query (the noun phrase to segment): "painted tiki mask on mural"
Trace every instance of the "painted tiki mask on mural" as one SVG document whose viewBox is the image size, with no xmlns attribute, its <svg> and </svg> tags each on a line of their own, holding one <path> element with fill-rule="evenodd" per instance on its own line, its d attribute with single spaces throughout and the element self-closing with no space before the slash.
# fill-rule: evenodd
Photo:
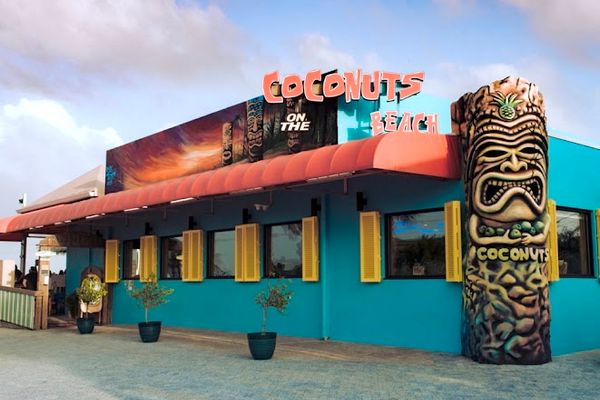
<svg viewBox="0 0 600 400">
<path fill-rule="evenodd" d="M 262 98 L 256 98 L 247 101 L 246 105 L 247 109 L 247 129 L 246 144 L 248 159 L 249 162 L 255 162 L 263 159 L 263 102 Z"/>
<path fill-rule="evenodd" d="M 463 150 L 463 177 L 466 189 L 468 246 L 465 270 L 464 292 L 463 353 L 477 361 L 491 363 L 536 364 L 550 361 L 549 332 L 550 315 L 548 293 L 546 240 L 550 224 L 546 209 L 547 197 L 548 142 L 543 97 L 535 85 L 519 78 L 509 77 L 480 88 L 476 93 L 467 93 L 452 105 L 453 131 L 462 136 Z"/>
</svg>

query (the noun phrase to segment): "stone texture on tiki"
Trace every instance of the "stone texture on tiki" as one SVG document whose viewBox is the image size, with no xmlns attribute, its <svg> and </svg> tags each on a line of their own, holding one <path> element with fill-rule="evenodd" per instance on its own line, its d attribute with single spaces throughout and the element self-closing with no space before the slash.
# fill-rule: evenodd
<svg viewBox="0 0 600 400">
<path fill-rule="evenodd" d="M 223 148 L 222 159 L 222 165 L 224 166 L 232 164 L 233 160 L 233 138 L 232 134 L 233 132 L 232 123 L 228 122 L 223 124 L 222 129 L 222 144 Z"/>
<path fill-rule="evenodd" d="M 467 212 L 467 253 L 464 278 L 463 295 L 464 318 L 462 333 L 463 353 L 477 361 L 487 363 L 540 364 L 551 360 L 549 337 L 550 311 L 548 293 L 546 240 L 550 223 L 546 208 L 547 198 L 547 158 L 548 142 L 543 97 L 535 85 L 521 78 L 508 77 L 481 88 L 476 93 L 467 93 L 451 106 L 453 132 L 462 137 L 463 153 L 463 177 L 465 184 Z"/>
<path fill-rule="evenodd" d="M 247 101 L 247 126 L 246 143 L 248 159 L 249 162 L 255 162 L 263 159 L 263 97 L 252 99 Z"/>
</svg>

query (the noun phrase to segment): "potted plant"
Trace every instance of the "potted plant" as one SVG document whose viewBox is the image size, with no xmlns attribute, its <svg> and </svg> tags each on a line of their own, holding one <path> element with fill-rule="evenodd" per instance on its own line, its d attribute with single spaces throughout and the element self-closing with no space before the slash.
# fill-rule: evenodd
<svg viewBox="0 0 600 400">
<path fill-rule="evenodd" d="M 76 291 L 76 295 L 78 296 L 79 300 L 85 307 L 83 318 L 77 318 L 77 324 L 80 334 L 88 334 L 93 332 L 95 321 L 94 317 L 89 314 L 90 306 L 99 304 L 107 293 L 106 285 L 102 282 L 98 276 L 94 275 L 87 275 L 82 281 L 80 287 Z"/>
<path fill-rule="evenodd" d="M 271 358 L 275 350 L 277 333 L 275 332 L 267 332 L 267 323 L 268 309 L 271 307 L 275 309 L 280 313 L 284 313 L 292 297 L 292 292 L 285 282 L 279 282 L 272 286 L 269 282 L 266 287 L 256 295 L 255 301 L 262 309 L 262 321 L 261 332 L 247 333 L 249 347 L 252 357 L 256 360 L 265 360 Z"/>
<path fill-rule="evenodd" d="M 158 341 L 161 329 L 161 321 L 149 321 L 148 316 L 149 310 L 157 307 L 168 302 L 166 297 L 172 294 L 174 290 L 161 288 L 158 283 L 154 274 L 149 276 L 149 281 L 143 283 L 141 288 L 131 288 L 131 295 L 145 311 L 145 322 L 138 323 L 139 333 L 141 340 L 146 343 Z"/>
</svg>

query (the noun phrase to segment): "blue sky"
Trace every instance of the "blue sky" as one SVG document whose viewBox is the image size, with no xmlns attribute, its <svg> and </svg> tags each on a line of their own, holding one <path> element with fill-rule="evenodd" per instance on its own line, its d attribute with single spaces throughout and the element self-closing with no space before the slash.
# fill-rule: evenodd
<svg viewBox="0 0 600 400">
<path fill-rule="evenodd" d="M 600 2 L 593 0 L 501 0 L 371 1 L 297 1 L 129 1 L 77 2 L 63 0 L 19 2 L 0 0 L 0 199 L 0 216 L 11 215 L 17 206 L 16 199 L 25 191 L 32 200 L 103 162 L 106 149 L 136 139 L 260 94 L 263 73 L 275 70 L 286 73 L 335 68 L 409 72 L 425 70 L 423 92 L 452 99 L 511 73 L 536 82 L 546 97 L 549 131 L 569 139 L 600 146 Z"/>
</svg>

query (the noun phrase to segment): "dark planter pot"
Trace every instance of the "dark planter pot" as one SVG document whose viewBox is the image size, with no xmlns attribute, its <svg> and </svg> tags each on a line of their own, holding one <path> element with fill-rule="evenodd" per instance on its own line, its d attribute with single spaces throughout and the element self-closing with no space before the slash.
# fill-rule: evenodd
<svg viewBox="0 0 600 400">
<path fill-rule="evenodd" d="M 252 357 L 256 360 L 264 360 L 271 359 L 276 347 L 276 341 L 277 333 L 273 332 L 266 332 L 264 333 L 259 332 L 255 333 L 247 333 L 249 347 Z"/>
<path fill-rule="evenodd" d="M 151 321 L 149 322 L 142 322 L 138 323 L 139 333 L 142 342 L 146 343 L 157 342 L 159 338 L 161 330 L 161 321 Z"/>
<path fill-rule="evenodd" d="M 95 321 L 94 317 L 90 317 L 86 318 L 77 318 L 77 326 L 80 333 L 81 334 L 90 334 L 92 333 L 94 329 Z"/>
</svg>

